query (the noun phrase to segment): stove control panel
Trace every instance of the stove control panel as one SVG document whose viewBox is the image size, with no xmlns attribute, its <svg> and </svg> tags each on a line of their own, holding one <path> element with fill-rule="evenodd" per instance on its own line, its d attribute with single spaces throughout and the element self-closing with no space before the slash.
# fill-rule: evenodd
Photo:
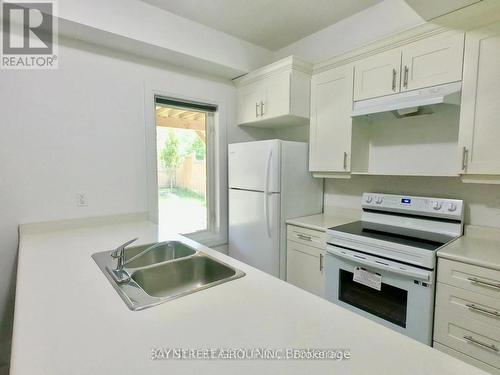
<svg viewBox="0 0 500 375">
<path fill-rule="evenodd" d="M 439 198 L 421 197 L 375 193 L 364 193 L 362 199 L 362 209 L 403 213 L 411 215 L 437 217 L 461 221 L 463 217 L 464 205 L 462 200 L 449 199 Z"/>
</svg>

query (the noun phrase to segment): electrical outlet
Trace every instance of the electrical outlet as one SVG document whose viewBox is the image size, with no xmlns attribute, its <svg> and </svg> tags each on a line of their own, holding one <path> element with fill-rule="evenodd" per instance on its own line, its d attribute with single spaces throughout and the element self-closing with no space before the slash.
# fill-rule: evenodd
<svg viewBox="0 0 500 375">
<path fill-rule="evenodd" d="M 88 206 L 88 201 L 87 197 L 85 193 L 77 193 L 76 196 L 76 201 L 77 207 L 84 207 Z"/>
</svg>

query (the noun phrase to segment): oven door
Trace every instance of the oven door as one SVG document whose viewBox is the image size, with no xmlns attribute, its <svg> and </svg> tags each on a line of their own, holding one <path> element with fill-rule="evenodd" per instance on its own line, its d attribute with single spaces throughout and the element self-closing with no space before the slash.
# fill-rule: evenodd
<svg viewBox="0 0 500 375">
<path fill-rule="evenodd" d="M 434 272 L 407 265 L 351 250 L 334 246 L 328 244 L 325 266 L 325 293 L 328 300 L 426 344 L 431 346 L 432 338 L 434 287 Z M 381 277 L 380 290 L 360 283 L 354 280 L 354 272 L 359 269 L 373 273 L 379 281 Z"/>
</svg>

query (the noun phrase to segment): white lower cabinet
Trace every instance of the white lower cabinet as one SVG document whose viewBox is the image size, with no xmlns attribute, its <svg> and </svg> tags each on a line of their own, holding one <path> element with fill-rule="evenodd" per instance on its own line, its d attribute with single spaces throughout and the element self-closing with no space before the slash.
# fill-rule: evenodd
<svg viewBox="0 0 500 375">
<path fill-rule="evenodd" d="M 325 233 L 323 232 L 312 230 L 291 225 L 287 225 L 287 281 L 294 285 L 321 297 L 324 297 L 324 260 L 326 248 Z"/>
<path fill-rule="evenodd" d="M 455 261 L 443 259 L 439 259 L 438 266 L 438 280 L 436 294 L 434 332 L 434 347 L 449 354 L 472 364 L 494 374 L 500 374 L 500 275 L 499 271 Z"/>
</svg>

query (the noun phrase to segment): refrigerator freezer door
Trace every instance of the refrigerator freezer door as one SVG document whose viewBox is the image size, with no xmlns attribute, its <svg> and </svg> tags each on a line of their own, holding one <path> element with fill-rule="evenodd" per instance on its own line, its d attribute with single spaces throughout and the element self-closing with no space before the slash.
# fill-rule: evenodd
<svg viewBox="0 0 500 375">
<path fill-rule="evenodd" d="M 280 194 L 267 194 L 267 200 L 265 194 L 261 192 L 238 190 L 229 189 L 229 255 L 256 268 L 273 275 L 279 278 L 280 252 Z"/>
<path fill-rule="evenodd" d="M 281 153 L 279 140 L 264 141 L 230 144 L 228 147 L 228 176 L 229 188 L 234 188 L 248 190 L 276 192 L 280 192 L 280 161 Z"/>
</svg>

